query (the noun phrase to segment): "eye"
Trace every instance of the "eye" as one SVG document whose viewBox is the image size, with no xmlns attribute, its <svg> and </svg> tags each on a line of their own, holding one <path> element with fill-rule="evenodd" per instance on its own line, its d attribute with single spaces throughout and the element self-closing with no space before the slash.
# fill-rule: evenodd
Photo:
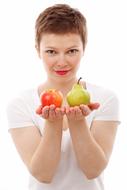
<svg viewBox="0 0 127 190">
<path fill-rule="evenodd" d="M 71 55 L 77 54 L 76 53 L 80 50 L 77 49 L 70 49 L 67 53 Z"/>
<path fill-rule="evenodd" d="M 46 50 L 45 52 L 49 55 L 53 56 L 54 55 L 57 53 L 55 50 Z"/>
</svg>

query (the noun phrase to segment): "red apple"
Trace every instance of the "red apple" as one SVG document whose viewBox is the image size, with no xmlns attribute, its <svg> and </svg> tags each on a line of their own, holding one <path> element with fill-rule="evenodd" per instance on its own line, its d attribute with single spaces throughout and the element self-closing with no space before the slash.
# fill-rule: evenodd
<svg viewBox="0 0 127 190">
<path fill-rule="evenodd" d="M 43 91 L 40 96 L 40 100 L 43 107 L 48 105 L 48 106 L 52 104 L 53 104 L 57 107 L 61 107 L 63 99 L 63 95 L 62 94 L 59 90 L 53 89 L 48 89 L 44 91 Z"/>
</svg>

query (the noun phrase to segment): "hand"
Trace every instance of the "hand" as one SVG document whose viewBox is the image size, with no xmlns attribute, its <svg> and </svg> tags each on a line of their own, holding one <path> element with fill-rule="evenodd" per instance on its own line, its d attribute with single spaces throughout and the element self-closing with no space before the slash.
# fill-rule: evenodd
<svg viewBox="0 0 127 190">
<path fill-rule="evenodd" d="M 36 113 L 43 117 L 43 118 L 48 120 L 51 121 L 62 120 L 63 118 L 64 113 L 65 115 L 65 108 L 64 107 L 62 108 L 56 108 L 55 105 L 51 104 L 53 105 L 42 107 L 42 105 L 41 105 L 37 108 Z"/>
<path fill-rule="evenodd" d="M 70 107 L 66 107 L 65 112 L 67 116 L 68 119 L 71 120 L 80 120 L 84 119 L 84 117 L 88 116 L 93 110 L 98 109 L 100 105 L 98 104 L 100 103 L 90 103 L 89 105 L 85 105 L 83 104 L 79 106 Z"/>
<path fill-rule="evenodd" d="M 83 104 L 79 106 L 82 111 L 82 113 L 84 116 L 88 116 L 92 111 L 97 109 L 101 106 L 100 105 L 99 103 L 91 103 L 87 105 L 85 105 Z"/>
</svg>

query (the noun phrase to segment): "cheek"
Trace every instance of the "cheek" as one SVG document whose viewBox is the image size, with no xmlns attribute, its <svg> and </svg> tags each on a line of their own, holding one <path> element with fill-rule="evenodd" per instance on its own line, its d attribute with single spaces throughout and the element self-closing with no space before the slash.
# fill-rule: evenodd
<svg viewBox="0 0 127 190">
<path fill-rule="evenodd" d="M 43 62 L 46 67 L 52 67 L 54 65 L 55 61 L 53 58 L 50 58 L 46 56 L 43 56 L 42 59 Z"/>
<path fill-rule="evenodd" d="M 51 69 L 53 64 L 50 62 L 44 62 L 44 66 L 47 71 Z"/>
<path fill-rule="evenodd" d="M 71 58 L 71 62 L 73 66 L 76 66 L 80 64 L 81 58 L 79 57 L 74 57 L 76 58 Z"/>
</svg>

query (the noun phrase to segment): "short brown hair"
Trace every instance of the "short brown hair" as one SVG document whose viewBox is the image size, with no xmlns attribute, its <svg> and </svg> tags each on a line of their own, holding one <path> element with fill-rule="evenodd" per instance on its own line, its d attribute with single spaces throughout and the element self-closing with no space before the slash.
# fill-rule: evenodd
<svg viewBox="0 0 127 190">
<path fill-rule="evenodd" d="M 39 48 L 41 38 L 42 34 L 48 33 L 61 34 L 71 33 L 75 33 L 80 34 L 83 45 L 83 47 L 84 49 L 87 41 L 87 32 L 86 19 L 81 12 L 80 12 L 76 9 L 70 7 L 69 5 L 65 4 L 56 4 L 54 5 L 49 7 L 44 10 L 38 17 L 36 21 L 35 28 L 35 38 L 36 46 Z"/>
</svg>

